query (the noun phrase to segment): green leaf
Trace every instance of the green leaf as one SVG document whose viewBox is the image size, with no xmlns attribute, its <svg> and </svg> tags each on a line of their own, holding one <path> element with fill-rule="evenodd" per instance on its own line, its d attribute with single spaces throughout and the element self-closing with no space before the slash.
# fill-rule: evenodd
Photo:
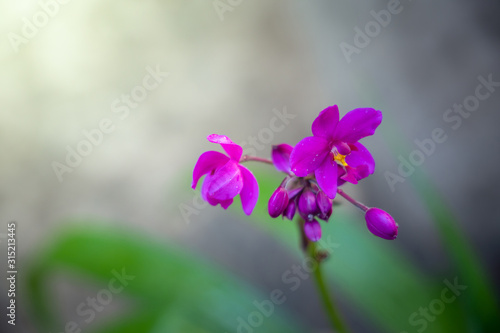
<svg viewBox="0 0 500 333">
<path fill-rule="evenodd" d="M 132 316 L 128 316 L 124 318 L 120 318 L 117 322 L 96 331 L 96 333 L 126 333 L 149 332 L 154 332 L 156 326 L 157 326 L 159 313 L 154 312 L 142 312 Z"/>
<path fill-rule="evenodd" d="M 69 227 L 53 241 L 48 249 L 40 253 L 28 273 L 28 292 L 33 305 L 33 312 L 45 330 L 55 331 L 64 327 L 60 320 L 48 309 L 54 309 L 49 285 L 56 273 L 64 272 L 77 273 L 103 283 L 103 288 L 108 288 L 112 279 L 115 287 L 120 284 L 117 275 L 122 275 L 123 294 L 133 298 L 138 309 L 147 309 L 147 314 L 140 310 L 125 314 L 118 322 L 99 332 L 105 333 L 134 331 L 139 332 L 236 332 L 239 318 L 247 320 L 249 314 L 258 311 L 252 303 L 256 300 L 262 300 L 266 297 L 221 271 L 193 257 L 137 233 L 100 226 L 87 222 Z M 300 326 L 281 308 L 275 305 L 273 315 L 267 317 L 262 314 L 262 324 L 259 328 L 259 332 L 300 332 Z M 126 325 L 135 328 L 125 330 Z"/>
</svg>

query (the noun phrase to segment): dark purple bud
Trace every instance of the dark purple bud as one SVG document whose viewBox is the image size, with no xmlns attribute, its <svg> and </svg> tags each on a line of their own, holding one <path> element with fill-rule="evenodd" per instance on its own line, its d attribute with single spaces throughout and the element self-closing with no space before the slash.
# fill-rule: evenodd
<svg viewBox="0 0 500 333">
<path fill-rule="evenodd" d="M 297 177 L 294 176 L 289 178 L 285 185 L 285 189 L 287 190 L 289 198 L 291 199 L 301 192 L 304 187 L 306 183 L 304 179 Z"/>
<path fill-rule="evenodd" d="M 274 145 L 272 148 L 272 159 L 273 163 L 277 170 L 289 174 L 291 174 L 289 158 L 290 160 L 290 155 L 293 149 L 293 147 L 287 144 L 282 144 L 278 145 Z"/>
<path fill-rule="evenodd" d="M 318 221 L 314 219 L 310 221 L 306 221 L 304 224 L 304 232 L 308 239 L 314 242 L 318 241 L 321 237 L 321 227 Z"/>
<path fill-rule="evenodd" d="M 371 208 L 366 211 L 365 218 L 369 231 L 376 236 L 389 240 L 392 240 L 396 238 L 398 233 L 398 225 L 391 216 L 386 212 L 378 208 Z"/>
<path fill-rule="evenodd" d="M 270 198 L 269 202 L 268 203 L 268 211 L 270 216 L 274 218 L 275 218 L 281 215 L 281 214 L 287 207 L 289 200 L 287 192 L 284 188 L 280 186 L 275 191 Z"/>
<path fill-rule="evenodd" d="M 318 217 L 323 220 L 327 221 L 330 217 L 332 213 L 333 210 L 332 205 L 333 207 L 332 201 L 324 192 L 320 190 L 316 195 L 316 201 L 319 211 L 320 212 Z"/>
<path fill-rule="evenodd" d="M 318 212 L 318 208 L 316 202 L 316 196 L 310 188 L 305 188 L 301 194 L 298 200 L 298 206 L 299 214 L 307 221 L 311 221 Z"/>
<path fill-rule="evenodd" d="M 283 217 L 285 217 L 290 220 L 293 220 L 296 210 L 296 204 L 295 200 L 290 200 L 287 207 L 286 208 L 283 213 Z"/>
</svg>

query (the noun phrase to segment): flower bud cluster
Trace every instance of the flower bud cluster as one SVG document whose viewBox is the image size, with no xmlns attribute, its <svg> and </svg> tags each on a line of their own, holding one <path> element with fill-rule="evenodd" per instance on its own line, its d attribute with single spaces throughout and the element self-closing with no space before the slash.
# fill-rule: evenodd
<svg viewBox="0 0 500 333">
<path fill-rule="evenodd" d="M 271 217 L 276 218 L 281 215 L 284 218 L 292 220 L 296 212 L 306 221 L 312 221 L 315 217 L 327 222 L 332 213 L 333 202 L 326 195 L 316 184 L 315 182 L 294 176 L 288 176 L 283 181 L 279 187 L 273 193 L 268 203 L 268 211 Z"/>
<path fill-rule="evenodd" d="M 292 220 L 296 212 L 300 215 L 305 222 L 304 231 L 310 240 L 317 241 L 321 236 L 321 228 L 316 218 L 326 221 L 330 218 L 333 210 L 333 202 L 312 180 L 294 176 L 287 176 L 273 193 L 268 203 L 268 212 L 271 217 L 276 218 L 281 215 L 284 218 Z"/>
</svg>

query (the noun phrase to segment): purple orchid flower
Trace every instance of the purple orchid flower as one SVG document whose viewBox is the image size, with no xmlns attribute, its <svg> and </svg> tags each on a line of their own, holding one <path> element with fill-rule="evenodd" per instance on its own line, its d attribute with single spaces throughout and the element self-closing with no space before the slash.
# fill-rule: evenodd
<svg viewBox="0 0 500 333">
<path fill-rule="evenodd" d="M 302 140 L 295 146 L 290 156 L 291 169 L 297 177 L 306 177 L 313 172 L 320 187 L 332 200 L 335 196 L 339 182 L 347 181 L 356 184 L 360 180 L 373 173 L 375 168 L 375 162 L 369 151 L 358 141 L 367 136 L 373 135 L 382 120 L 382 112 L 371 108 L 360 108 L 349 111 L 339 122 L 339 111 L 336 104 L 323 110 L 314 121 L 311 128 L 313 135 Z"/>
<path fill-rule="evenodd" d="M 213 206 L 220 204 L 222 208 L 227 209 L 232 203 L 235 196 L 239 194 L 244 212 L 248 215 L 251 214 L 257 202 L 259 191 L 257 182 L 253 174 L 246 168 L 239 163 L 242 156 L 242 147 L 232 142 L 227 136 L 215 134 L 211 134 L 207 138 L 210 142 L 220 144 L 228 156 L 216 151 L 207 151 L 200 156 L 195 166 L 193 173 L 193 177 L 192 188 L 195 189 L 200 178 L 204 175 L 206 175 L 202 185 L 201 194 L 203 199 Z"/>
</svg>

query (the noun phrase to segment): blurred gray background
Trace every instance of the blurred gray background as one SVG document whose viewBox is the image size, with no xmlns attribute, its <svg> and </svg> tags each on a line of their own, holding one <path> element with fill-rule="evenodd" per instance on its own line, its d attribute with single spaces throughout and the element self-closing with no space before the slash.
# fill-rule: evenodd
<svg viewBox="0 0 500 333">
<path fill-rule="evenodd" d="M 382 110 L 385 119 L 374 137 L 364 140 L 378 162 L 375 174 L 350 191 L 369 205 L 381 207 L 392 213 L 401 227 L 395 250 L 402 252 L 431 274 L 444 273 L 451 265 L 428 214 L 423 210 L 408 180 L 391 189 L 385 178 L 385 171 L 397 173 L 399 154 L 405 158 L 417 147 L 413 141 L 429 138 L 434 128 L 442 128 L 448 137 L 418 168 L 424 169 L 460 219 L 457 228 L 463 229 L 495 282 L 500 280 L 498 235 L 500 230 L 499 123 L 500 91 L 495 91 L 454 130 L 443 118 L 445 111 L 474 93 L 480 76 L 500 82 L 500 3 L 493 1 L 402 1 L 390 22 L 347 60 L 340 47 L 341 43 L 355 44 L 356 27 L 363 29 L 374 18 L 370 12 L 388 9 L 388 1 L 243 1 L 220 15 L 210 1 L 73 1 L 59 5 L 58 11 L 31 37 L 14 47 L 12 33 L 22 37 L 25 16 L 30 20 L 43 9 L 37 1 L 5 1 L 0 4 L 0 97 L 2 104 L 0 115 L 0 220 L 4 226 L 11 220 L 17 221 L 20 265 L 68 218 L 91 217 L 139 228 L 197 252 L 242 277 L 264 291 L 273 290 L 281 273 L 296 260 L 246 220 L 235 221 L 219 208 L 208 207 L 185 222 L 178 205 L 191 204 L 196 195 L 180 189 L 190 187 L 190 173 L 200 153 L 215 148 L 204 139 L 211 133 L 225 134 L 239 144 L 258 134 L 276 115 L 273 108 L 294 115 L 283 131 L 275 132 L 271 143 L 263 143 L 257 154 L 267 158 L 272 143 L 295 143 L 309 134 L 312 121 L 325 106 L 338 104 L 342 115 L 355 107 L 371 107 Z M 83 131 L 95 130 L 103 119 L 109 119 L 114 127 L 71 172 L 63 173 L 61 183 L 53 170 L 53 162 L 64 163 L 69 149 L 75 149 L 85 138 Z M 286 305 L 315 330 L 328 327 L 309 284 Z M 115 113 L 117 106 L 127 105 L 119 99 L 143 84 L 150 68 L 170 73 L 135 106 Z M 344 307 L 355 317 L 355 310 L 343 300 Z M 394 152 L 394 139 L 405 148 Z"/>
</svg>

